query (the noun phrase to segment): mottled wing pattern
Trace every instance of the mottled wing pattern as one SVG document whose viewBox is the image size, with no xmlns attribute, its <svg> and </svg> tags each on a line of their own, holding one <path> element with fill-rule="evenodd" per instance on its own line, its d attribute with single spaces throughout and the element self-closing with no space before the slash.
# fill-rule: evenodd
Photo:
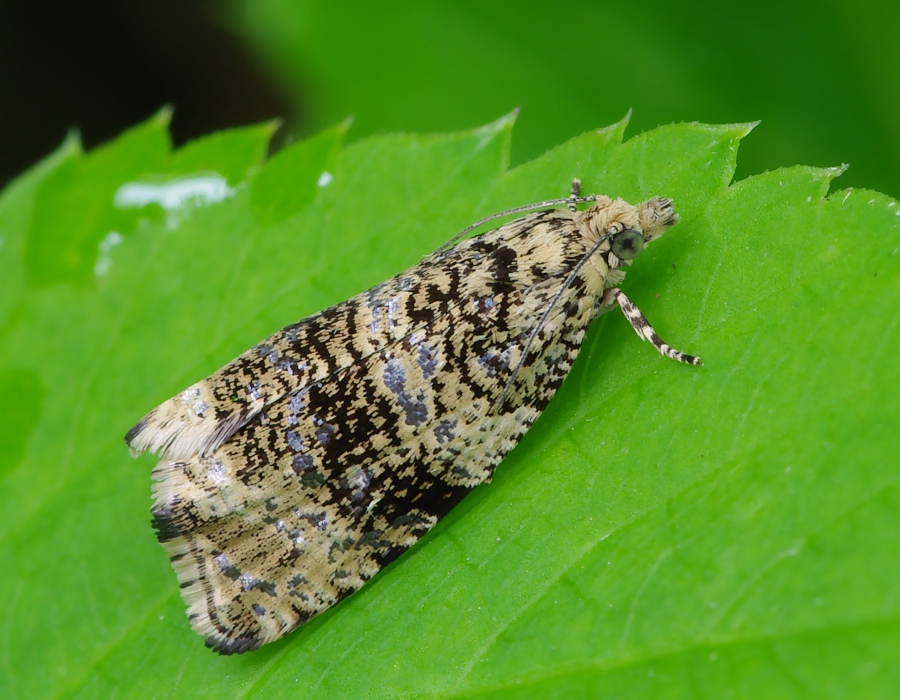
<svg viewBox="0 0 900 700">
<path fill-rule="evenodd" d="M 622 202 L 605 199 L 588 212 L 540 211 L 426 258 L 420 264 L 377 287 L 281 331 L 146 416 L 126 438 L 134 450 L 157 449 L 164 457 L 155 470 L 153 522 L 178 574 L 192 626 L 222 653 L 242 652 L 282 636 L 357 589 L 424 534 L 473 487 L 490 479 L 494 468 L 540 414 L 569 371 L 592 319 L 602 311 L 604 287 L 622 276 L 608 267 L 614 259 L 602 234 L 612 225 L 640 227 L 639 210 Z"/>
<path fill-rule="evenodd" d="M 492 266 L 501 281 L 506 274 L 515 275 L 514 256 L 506 256 L 515 246 L 514 241 L 536 224 L 544 222 L 552 228 L 572 222 L 570 213 L 551 210 L 532 214 L 486 234 L 499 249 L 492 257 L 470 241 L 429 257 L 411 269 L 343 303 L 335 305 L 275 333 L 214 373 L 168 400 L 142 418 L 125 437 L 134 454 L 149 450 L 167 458 L 211 453 L 272 402 L 346 368 L 444 314 L 469 291 L 477 292 L 484 276 L 469 273 Z"/>
</svg>

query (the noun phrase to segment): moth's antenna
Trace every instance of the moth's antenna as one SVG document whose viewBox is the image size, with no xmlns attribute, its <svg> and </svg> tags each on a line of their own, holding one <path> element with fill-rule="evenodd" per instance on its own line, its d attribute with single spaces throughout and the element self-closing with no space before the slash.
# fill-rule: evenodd
<svg viewBox="0 0 900 700">
<path fill-rule="evenodd" d="M 547 200 L 540 202 L 516 207 L 492 214 L 475 222 L 460 232 L 436 249 L 435 253 L 440 253 L 453 245 L 461 238 L 473 230 L 486 223 L 509 215 L 535 210 L 540 208 L 562 204 L 566 204 L 571 207 L 578 203 L 595 202 L 598 196 L 596 195 L 581 197 L 575 195 L 566 198 Z"/>
<path fill-rule="evenodd" d="M 580 270 L 605 241 L 613 234 L 607 233 L 602 235 L 598 241 L 592 247 L 579 261 L 567 277 L 562 287 L 556 294 L 528 337 L 519 359 L 499 398 L 495 403 L 494 410 L 499 411 L 526 359 L 529 351 L 539 333 L 545 324 L 550 314 L 576 277 Z"/>
</svg>

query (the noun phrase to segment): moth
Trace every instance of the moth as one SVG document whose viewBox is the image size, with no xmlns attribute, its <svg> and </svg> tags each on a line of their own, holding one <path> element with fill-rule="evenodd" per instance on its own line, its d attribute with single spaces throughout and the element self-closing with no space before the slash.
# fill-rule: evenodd
<svg viewBox="0 0 900 700">
<path fill-rule="evenodd" d="M 667 346 L 617 285 L 641 250 L 679 220 L 670 199 L 652 198 L 636 206 L 601 195 L 581 197 L 577 179 L 569 196 L 504 211 L 477 222 L 416 265 L 369 290 L 281 330 L 145 415 L 125 436 L 132 453 L 157 452 L 161 458 L 153 472 L 152 524 L 176 571 L 192 627 L 220 654 L 242 653 L 282 637 L 353 592 L 424 535 L 474 487 L 490 480 L 494 469 L 540 415 L 569 372 L 592 320 L 618 305 L 638 335 L 667 357 L 695 366 L 700 360 Z M 471 239 L 462 237 L 488 220 L 528 212 L 523 216 Z"/>
</svg>

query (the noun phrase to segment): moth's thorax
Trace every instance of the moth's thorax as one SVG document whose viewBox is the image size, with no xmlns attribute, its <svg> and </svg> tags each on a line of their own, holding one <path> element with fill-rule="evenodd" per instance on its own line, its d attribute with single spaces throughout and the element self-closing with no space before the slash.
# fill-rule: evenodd
<svg viewBox="0 0 900 700">
<path fill-rule="evenodd" d="M 619 199 L 613 200 L 602 195 L 589 209 L 576 213 L 576 221 L 587 241 L 587 247 L 589 248 L 596 244 L 603 236 L 626 229 L 632 229 L 641 230 L 637 208 Z"/>
</svg>

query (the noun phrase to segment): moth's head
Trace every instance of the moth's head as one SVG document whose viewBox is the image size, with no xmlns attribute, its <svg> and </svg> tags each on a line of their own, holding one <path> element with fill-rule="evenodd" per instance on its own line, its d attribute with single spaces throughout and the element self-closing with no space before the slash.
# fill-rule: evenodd
<svg viewBox="0 0 900 700">
<path fill-rule="evenodd" d="M 598 197 L 596 203 L 589 209 L 583 212 L 583 221 L 594 243 L 600 243 L 598 250 L 605 258 L 610 269 L 617 269 L 630 264 L 642 251 L 649 242 L 659 237 L 679 220 L 671 199 L 655 197 L 635 206 L 631 205 L 620 199 L 612 200 L 606 197 Z"/>
</svg>

